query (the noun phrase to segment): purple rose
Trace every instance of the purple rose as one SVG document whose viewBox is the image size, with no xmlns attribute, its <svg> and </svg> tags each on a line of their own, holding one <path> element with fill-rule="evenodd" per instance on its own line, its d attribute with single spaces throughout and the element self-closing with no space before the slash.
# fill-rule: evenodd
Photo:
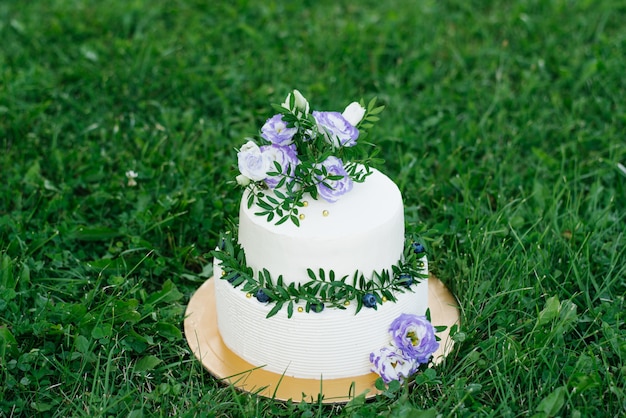
<svg viewBox="0 0 626 418">
<path fill-rule="evenodd" d="M 261 153 L 271 162 L 269 172 L 276 172 L 274 161 L 278 163 L 281 167 L 281 175 L 275 176 L 268 176 L 265 178 L 265 182 L 271 189 L 275 188 L 283 176 L 293 177 L 295 172 L 295 168 L 300 162 L 297 156 L 295 145 L 293 144 L 288 146 L 268 145 L 260 147 Z"/>
<path fill-rule="evenodd" d="M 414 361 L 413 359 L 407 358 L 395 347 L 384 347 L 371 353 L 369 358 L 372 365 L 371 371 L 380 375 L 385 383 L 389 383 L 393 380 L 397 380 L 402 381 L 417 371 L 419 364 Z"/>
<path fill-rule="evenodd" d="M 286 123 L 283 120 L 283 114 L 278 114 L 267 120 L 261 129 L 261 136 L 268 141 L 275 145 L 284 146 L 289 145 L 293 143 L 293 137 L 297 132 L 297 128 L 288 128 Z"/>
<path fill-rule="evenodd" d="M 330 180 L 321 175 L 316 175 L 318 181 L 317 188 L 320 196 L 330 203 L 337 201 L 340 196 L 350 191 L 353 186 L 353 182 L 344 167 L 342 161 L 338 158 L 330 155 L 321 165 L 326 169 L 327 175 L 340 175 L 344 177 L 338 180 Z"/>
<path fill-rule="evenodd" d="M 407 314 L 402 314 L 392 322 L 389 331 L 392 338 L 392 345 L 401 351 L 403 355 L 414 360 L 420 364 L 427 363 L 434 352 L 438 349 L 439 345 L 435 337 L 435 330 L 431 323 L 423 316 Z"/>
<path fill-rule="evenodd" d="M 349 147 L 356 145 L 356 142 L 359 135 L 358 129 L 351 124 L 340 112 L 325 112 L 313 111 L 312 114 L 315 119 L 320 131 L 325 137 L 327 142 L 336 148 L 344 146 Z"/>
</svg>

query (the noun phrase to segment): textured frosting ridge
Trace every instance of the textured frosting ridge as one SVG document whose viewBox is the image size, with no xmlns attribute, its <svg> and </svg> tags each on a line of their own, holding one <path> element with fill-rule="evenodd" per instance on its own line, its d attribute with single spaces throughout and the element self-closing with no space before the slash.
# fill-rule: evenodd
<svg viewBox="0 0 626 418">
<path fill-rule="evenodd" d="M 345 310 L 327 309 L 319 313 L 296 312 L 292 318 L 288 318 L 285 310 L 270 318 L 265 318 L 272 306 L 259 302 L 233 286 L 225 280 L 214 279 L 219 330 L 225 344 L 235 353 L 254 366 L 263 366 L 268 371 L 300 378 L 331 379 L 363 375 L 370 372 L 369 353 L 389 343 L 388 327 L 402 313 L 424 315 L 428 304 L 428 280 L 424 279 L 405 293 L 397 294 L 397 302 L 384 302 L 377 310 L 365 308 L 355 315 L 356 303 L 350 304 Z M 216 279 L 222 272 L 217 264 L 215 274 Z M 424 271 L 428 270 L 425 258 Z"/>
</svg>

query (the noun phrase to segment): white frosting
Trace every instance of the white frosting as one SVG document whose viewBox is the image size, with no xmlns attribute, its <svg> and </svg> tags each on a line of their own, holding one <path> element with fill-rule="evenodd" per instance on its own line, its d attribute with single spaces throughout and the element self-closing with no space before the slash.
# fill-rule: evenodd
<svg viewBox="0 0 626 418">
<path fill-rule="evenodd" d="M 388 344 L 390 340 L 388 329 L 393 320 L 403 313 L 424 315 L 428 304 L 428 280 L 425 279 L 404 293 L 396 294 L 397 302 L 385 302 L 376 309 L 364 307 L 355 315 L 356 301 L 352 302 L 345 310 L 325 308 L 321 313 L 294 311 L 293 316 L 288 318 L 286 307 L 270 318 L 265 318 L 274 304 L 258 302 L 254 296 L 249 297 L 239 288 L 234 288 L 228 281 L 220 279 L 221 270 L 216 262 L 214 273 L 218 327 L 224 343 L 235 353 L 254 366 L 263 366 L 265 370 L 298 378 L 331 379 L 357 376 L 369 373 L 371 368 L 369 357 L 370 353 Z"/>
<path fill-rule="evenodd" d="M 263 210 L 257 206 L 247 207 L 247 195 L 243 198 L 240 206 L 239 241 L 245 252 L 247 265 L 256 272 L 265 267 L 275 281 L 281 274 L 286 285 L 292 282 L 301 283 L 309 280 L 306 269 L 311 268 L 317 273 L 317 269 L 333 270 L 338 278 L 348 275 L 351 280 L 356 270 L 368 277 L 375 271 L 390 270 L 399 260 L 403 250 L 404 240 L 404 216 L 402 198 L 399 189 L 388 177 L 376 170 L 362 183 L 355 183 L 353 189 L 333 204 L 320 199 L 308 199 L 306 207 L 300 208 L 300 214 L 304 215 L 299 227 L 289 221 L 279 226 L 268 222 L 264 216 L 254 215 Z"/>
<path fill-rule="evenodd" d="M 396 294 L 397 302 L 386 302 L 375 309 L 364 307 L 356 314 L 357 301 L 351 301 L 347 309 L 327 308 L 319 313 L 294 311 L 293 316 L 288 319 L 286 305 L 274 317 L 266 318 L 274 304 L 257 302 L 256 298 L 220 279 L 221 269 L 216 261 L 214 268 L 218 328 L 225 344 L 236 354 L 255 366 L 263 366 L 269 371 L 299 378 L 332 379 L 362 375 L 370 372 L 369 353 L 389 344 L 388 326 L 402 313 L 424 314 L 428 305 L 428 287 L 427 279 L 403 293 Z M 243 198 L 240 210 L 239 241 L 245 253 L 247 265 L 257 272 L 264 268 L 270 272 L 274 283 L 281 274 L 285 283 L 304 283 L 310 280 L 305 269 L 310 268 L 315 272 L 322 267 L 327 273 L 332 269 L 338 279 L 348 274 L 348 284 L 357 270 L 368 278 L 376 271 L 388 270 L 400 260 L 404 247 L 404 214 L 401 194 L 396 185 L 382 173 L 374 170 L 364 183 L 355 183 L 353 189 L 334 203 L 310 199 L 307 206 L 300 211 L 304 216 L 298 228 L 289 221 L 278 226 L 255 214 L 261 210 L 257 205 L 247 208 L 247 195 Z M 423 272 L 428 273 L 426 257 Z"/>
</svg>

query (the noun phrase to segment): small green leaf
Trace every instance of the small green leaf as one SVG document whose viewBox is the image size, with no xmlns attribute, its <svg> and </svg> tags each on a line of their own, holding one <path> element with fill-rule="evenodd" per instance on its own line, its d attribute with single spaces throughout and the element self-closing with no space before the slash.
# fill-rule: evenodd
<svg viewBox="0 0 626 418">
<path fill-rule="evenodd" d="M 415 382 L 417 385 L 426 384 L 441 384 L 441 379 L 437 378 L 437 374 L 435 370 L 431 368 L 428 368 L 421 373 L 420 373 L 415 376 Z"/>
<path fill-rule="evenodd" d="M 89 353 L 89 348 L 90 346 L 89 341 L 86 337 L 82 335 L 78 335 L 76 338 L 75 342 L 76 348 L 77 351 L 85 355 L 88 351 Z"/>
<path fill-rule="evenodd" d="M 53 404 L 40 402 L 32 402 L 30 405 L 32 409 L 34 409 L 39 412 L 46 412 L 51 410 L 54 406 Z"/>
<path fill-rule="evenodd" d="M 549 417 L 555 416 L 560 411 L 563 406 L 565 402 L 565 397 L 568 389 L 564 386 L 560 386 L 548 395 L 542 399 L 538 406 L 537 405 L 536 411 L 545 413 Z"/>
<path fill-rule="evenodd" d="M 176 301 L 180 299 L 184 296 L 177 288 L 172 281 L 168 279 L 163 285 L 161 291 L 151 294 L 146 301 L 146 304 L 169 303 Z"/>
<path fill-rule="evenodd" d="M 134 368 L 135 372 L 139 373 L 147 371 L 152 370 L 163 361 L 159 359 L 159 358 L 153 355 L 148 355 L 138 360 Z"/>
<path fill-rule="evenodd" d="M 466 337 L 466 334 L 463 332 L 457 332 L 453 334 L 452 335 L 452 340 L 459 343 L 465 341 Z"/>
<path fill-rule="evenodd" d="M 544 308 L 539 314 L 537 323 L 540 325 L 545 325 L 553 320 L 559 315 L 560 305 L 559 299 L 555 295 L 547 300 Z"/>
<path fill-rule="evenodd" d="M 157 333 L 171 341 L 172 340 L 182 339 L 182 333 L 179 328 L 170 323 L 162 322 L 158 322 L 155 326 Z"/>
<path fill-rule="evenodd" d="M 5 357 L 4 356 L 7 352 L 13 356 L 17 356 L 19 354 L 18 345 L 17 341 L 13 335 L 7 327 L 3 325 L 4 326 L 0 326 L 0 359 Z"/>
<path fill-rule="evenodd" d="M 268 211 L 272 211 L 273 210 L 272 206 L 263 200 L 258 200 L 257 203 L 258 206 Z"/>
<path fill-rule="evenodd" d="M 385 390 L 386 386 L 382 378 L 377 378 L 375 382 L 375 385 L 376 389 L 381 390 L 379 391 Z"/>
<path fill-rule="evenodd" d="M 272 309 L 267 315 L 266 318 L 269 318 L 275 315 L 279 312 L 283 305 L 283 303 L 282 301 L 278 301 Z"/>
<path fill-rule="evenodd" d="M 13 290 L 15 286 L 15 282 L 13 272 L 13 265 L 11 257 L 3 253 L 2 258 L 0 265 L 0 288 L 7 288 Z"/>
<path fill-rule="evenodd" d="M 77 228 L 69 234 L 69 238 L 81 241 L 105 241 L 117 237 L 122 234 L 117 230 L 106 227 L 92 227 L 82 226 Z"/>
<path fill-rule="evenodd" d="M 97 324 L 92 330 L 91 334 L 92 338 L 97 339 L 107 338 L 111 337 L 112 333 L 112 325 L 110 324 Z"/>
</svg>

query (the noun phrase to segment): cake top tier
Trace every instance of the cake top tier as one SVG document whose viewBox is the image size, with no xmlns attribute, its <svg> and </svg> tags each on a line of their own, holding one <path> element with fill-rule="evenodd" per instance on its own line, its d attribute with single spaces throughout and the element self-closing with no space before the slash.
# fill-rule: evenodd
<svg viewBox="0 0 626 418">
<path fill-rule="evenodd" d="M 391 219 L 403 215 L 403 203 L 400 191 L 393 181 L 376 169 L 371 169 L 371 173 L 364 182 L 354 184 L 353 190 L 335 202 L 331 203 L 323 199 L 314 200 L 308 195 L 303 196 L 303 205 L 299 211 L 299 226 L 288 223 L 284 225 L 269 225 L 264 218 L 254 215 L 263 210 L 258 204 L 254 203 L 250 206 L 246 205 L 247 196 L 253 192 L 248 191 L 244 194 L 240 210 L 240 222 L 248 222 L 265 231 L 270 231 L 283 239 L 288 239 L 292 236 L 307 240 L 330 240 L 348 235 L 355 236 L 363 234 L 369 234 L 372 229 L 377 229 L 384 225 L 388 225 Z M 273 197 L 273 192 L 269 191 L 266 196 Z M 405 236 L 401 233 L 399 238 L 402 242 Z M 403 220 L 399 223 L 403 226 Z"/>
<path fill-rule="evenodd" d="M 327 272 L 333 271 L 338 278 L 346 276 L 352 278 L 356 272 L 370 278 L 374 273 L 386 270 L 391 273 L 392 268 L 401 258 L 404 245 L 404 223 L 402 197 L 397 187 L 388 177 L 374 170 L 364 183 L 355 184 L 353 191 L 334 204 L 322 200 L 310 201 L 301 212 L 302 219 L 299 227 L 293 224 L 275 225 L 267 222 L 253 213 L 258 209 L 254 204 L 250 209 L 242 203 L 240 212 L 239 241 L 245 253 L 248 265 L 256 272 L 266 269 L 275 277 L 282 275 L 286 284 L 308 282 L 307 268 L 316 271 L 322 269 Z"/>
<path fill-rule="evenodd" d="M 275 105 L 276 114 L 267 120 L 262 127 L 258 138 L 251 138 L 237 151 L 239 173 L 237 183 L 247 188 L 246 201 L 247 208 L 257 205 L 256 215 L 278 225 L 289 222 L 298 227 L 306 209 L 305 199 L 309 202 L 320 200 L 330 203 L 336 202 L 350 192 L 356 183 L 362 183 L 371 173 L 370 165 L 375 162 L 376 148 L 364 141 L 368 130 L 379 117 L 375 116 L 382 111 L 383 107 L 376 107 L 375 99 L 367 104 L 354 102 L 348 105 L 342 113 L 336 112 L 310 110 L 308 101 L 295 89 L 281 105 Z"/>
</svg>

